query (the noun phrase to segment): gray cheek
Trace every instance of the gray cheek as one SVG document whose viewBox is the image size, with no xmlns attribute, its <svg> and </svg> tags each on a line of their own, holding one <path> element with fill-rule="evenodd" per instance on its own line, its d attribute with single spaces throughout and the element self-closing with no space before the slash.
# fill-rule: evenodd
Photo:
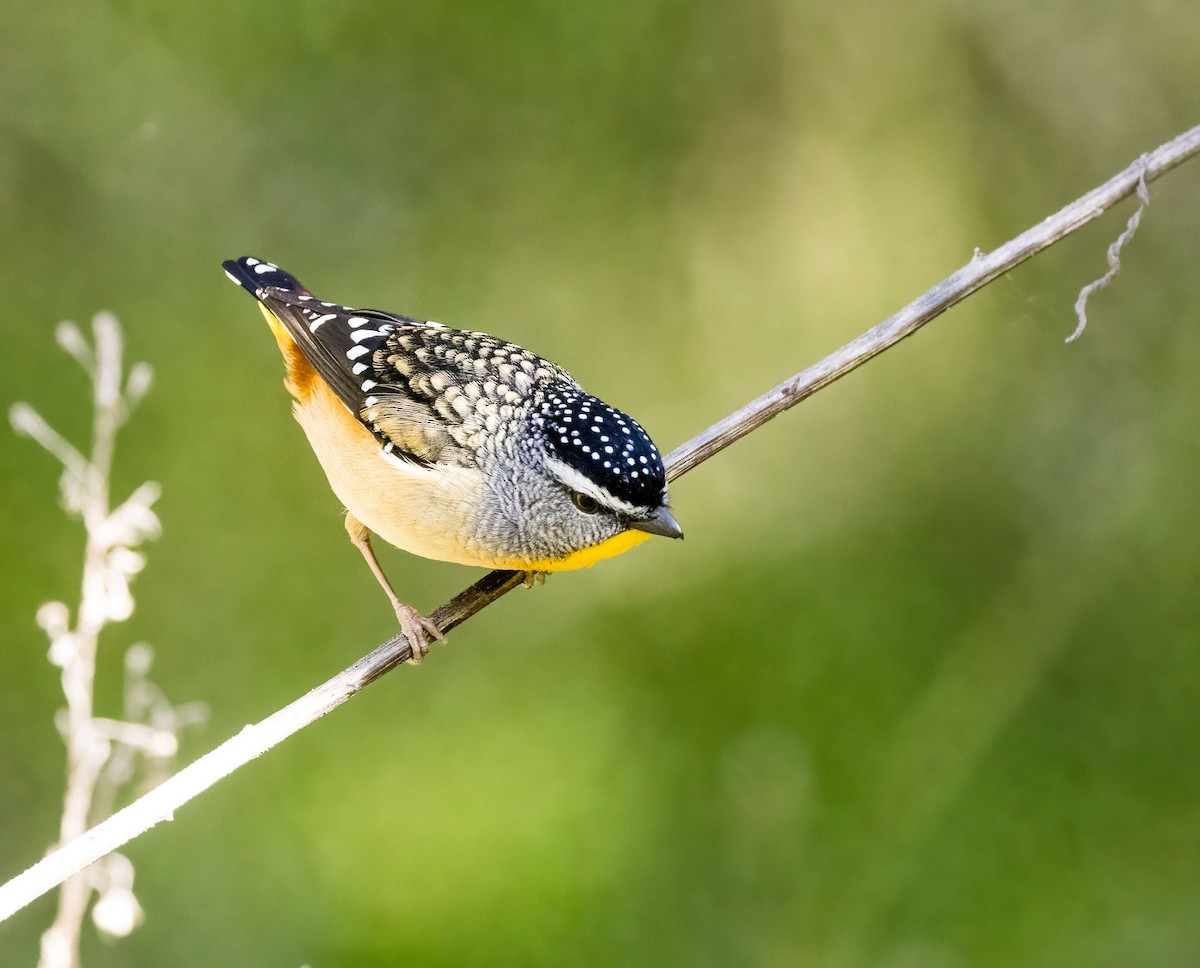
<svg viewBox="0 0 1200 968">
<path fill-rule="evenodd" d="M 545 460 L 542 453 L 516 455 L 522 459 L 497 459 L 483 471 L 488 482 L 484 513 L 480 517 L 477 540 L 485 546 L 513 556 L 536 559 L 559 558 L 608 539 L 623 530 L 622 526 L 608 515 L 583 515 L 574 506 L 558 484 L 531 470 Z"/>
<path fill-rule="evenodd" d="M 484 513 L 479 517 L 478 541 L 506 555 L 524 558 L 554 558 L 569 553 L 574 540 L 559 497 L 547 482 L 517 466 L 510 464 L 486 469 L 487 486 Z"/>
<path fill-rule="evenodd" d="M 582 548 L 598 543 L 611 535 L 611 523 L 603 516 L 585 516 L 580 514 L 563 494 L 557 490 L 529 507 L 521 523 L 521 530 L 532 557 L 558 558 L 566 556 Z"/>
<path fill-rule="evenodd" d="M 591 516 L 582 516 L 575 512 L 574 521 L 576 532 L 574 545 L 569 551 L 573 551 L 598 544 L 618 534 L 625 529 L 613 518 L 606 514 L 599 514 Z"/>
</svg>

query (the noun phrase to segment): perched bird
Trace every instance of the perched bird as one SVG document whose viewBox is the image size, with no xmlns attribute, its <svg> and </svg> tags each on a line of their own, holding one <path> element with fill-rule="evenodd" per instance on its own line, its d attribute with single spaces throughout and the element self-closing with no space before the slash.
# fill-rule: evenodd
<svg viewBox="0 0 1200 968">
<path fill-rule="evenodd" d="M 432 559 L 539 574 L 588 566 L 628 550 L 652 535 L 682 538 L 682 530 L 668 507 L 664 467 L 658 450 L 637 421 L 587 393 L 563 368 L 503 339 L 403 316 L 320 301 L 276 265 L 245 256 L 222 264 L 229 278 L 255 297 L 283 355 L 294 412 L 336 495 L 347 509 L 346 530 L 390 599 L 417 662 L 428 651 L 430 636 L 445 640 L 439 628 L 397 597 L 371 549 L 372 532 L 401 549 Z"/>
</svg>

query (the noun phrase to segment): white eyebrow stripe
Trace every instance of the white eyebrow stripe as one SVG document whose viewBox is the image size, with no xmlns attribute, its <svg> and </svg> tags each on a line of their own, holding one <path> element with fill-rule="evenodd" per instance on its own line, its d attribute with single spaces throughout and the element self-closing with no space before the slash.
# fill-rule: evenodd
<svg viewBox="0 0 1200 968">
<path fill-rule="evenodd" d="M 635 517 L 642 516 L 649 512 L 648 508 L 634 505 L 615 496 L 570 466 L 551 457 L 546 464 L 548 470 L 568 488 L 591 497 L 605 507 L 616 512 Z"/>
</svg>

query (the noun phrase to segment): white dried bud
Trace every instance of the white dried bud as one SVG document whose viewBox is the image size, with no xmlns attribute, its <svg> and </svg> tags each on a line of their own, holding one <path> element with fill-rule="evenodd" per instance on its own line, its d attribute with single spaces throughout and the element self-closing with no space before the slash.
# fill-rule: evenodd
<svg viewBox="0 0 1200 968">
<path fill-rule="evenodd" d="M 123 545 L 133 547 L 147 540 L 154 540 L 161 535 L 161 523 L 150 507 L 161 495 L 161 487 L 155 482 L 149 481 L 137 488 L 126 501 L 108 515 L 100 525 L 94 537 L 99 543 L 109 546 Z"/>
<path fill-rule="evenodd" d="M 127 547 L 119 545 L 111 549 L 107 557 L 107 566 L 124 575 L 130 576 L 138 573 L 145 567 L 146 559 L 144 555 Z"/>
<path fill-rule="evenodd" d="M 69 630 L 70 616 L 69 610 L 65 603 L 57 601 L 52 601 L 42 604 L 38 609 L 36 615 L 36 621 L 39 627 L 52 639 L 62 636 Z"/>
<path fill-rule="evenodd" d="M 156 502 L 162 493 L 161 485 L 154 481 L 146 481 L 132 492 L 127 502 L 148 508 Z"/>
<path fill-rule="evenodd" d="M 105 618 L 114 622 L 122 622 L 126 620 L 132 615 L 134 608 L 134 600 L 130 592 L 127 578 L 123 573 L 110 569 L 105 576 L 102 607 Z"/>
<path fill-rule="evenodd" d="M 66 668 L 76 661 L 79 655 L 79 637 L 72 633 L 66 633 L 53 638 L 48 653 L 49 660 L 55 667 Z"/>
<path fill-rule="evenodd" d="M 111 341 L 119 350 L 121 339 L 121 330 L 117 316 L 110 311 L 99 311 L 93 315 L 92 324 L 97 343 Z"/>
<path fill-rule="evenodd" d="M 43 426 L 44 422 L 31 405 L 22 401 L 15 403 L 10 407 L 9 414 L 10 423 L 14 431 L 19 435 L 34 437 L 39 429 Z"/>
<path fill-rule="evenodd" d="M 144 919 L 144 912 L 131 889 L 125 886 L 115 885 L 103 891 L 92 909 L 92 918 L 97 928 L 102 932 L 113 937 L 127 937 Z"/>
<path fill-rule="evenodd" d="M 126 650 L 124 662 L 127 673 L 136 678 L 143 678 L 148 675 L 154 660 L 154 649 L 146 643 L 139 642 L 132 645 Z"/>
<path fill-rule="evenodd" d="M 178 738 L 174 733 L 164 730 L 155 730 L 145 748 L 146 754 L 162 759 L 170 759 L 178 753 L 179 743 Z"/>
<path fill-rule="evenodd" d="M 126 405 L 130 410 L 136 406 L 151 388 L 154 376 L 153 368 L 147 363 L 139 362 L 132 366 L 128 374 L 124 393 Z"/>
<path fill-rule="evenodd" d="M 94 365 L 94 357 L 91 349 L 78 326 L 73 321 L 63 321 L 58 324 L 55 331 L 55 338 L 60 347 L 79 362 L 87 372 L 91 372 Z"/>
</svg>

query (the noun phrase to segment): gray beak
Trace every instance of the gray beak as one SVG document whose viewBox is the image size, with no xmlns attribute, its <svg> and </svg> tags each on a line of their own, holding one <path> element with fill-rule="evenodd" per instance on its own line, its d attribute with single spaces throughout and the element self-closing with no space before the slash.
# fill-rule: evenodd
<svg viewBox="0 0 1200 968">
<path fill-rule="evenodd" d="M 629 525 L 630 529 L 639 530 L 647 533 L 671 538 L 682 539 L 684 534 L 680 526 L 671 512 L 665 505 L 655 511 L 649 517 L 639 520 L 632 521 Z"/>
</svg>

